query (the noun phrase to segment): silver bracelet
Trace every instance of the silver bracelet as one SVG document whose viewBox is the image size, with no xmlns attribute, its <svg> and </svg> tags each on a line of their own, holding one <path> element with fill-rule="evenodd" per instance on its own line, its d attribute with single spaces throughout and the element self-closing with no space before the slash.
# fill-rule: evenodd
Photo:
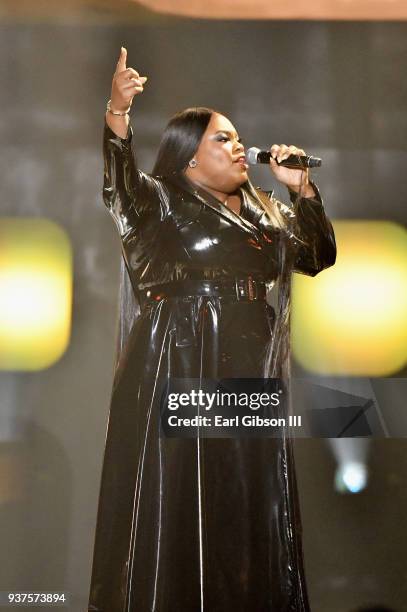
<svg viewBox="0 0 407 612">
<path fill-rule="evenodd" d="M 117 111 L 113 111 L 111 108 L 111 100 L 109 99 L 107 103 L 106 110 L 112 114 L 114 115 L 123 116 L 128 115 L 131 107 L 131 103 L 130 105 L 126 111 L 122 112 Z"/>
</svg>

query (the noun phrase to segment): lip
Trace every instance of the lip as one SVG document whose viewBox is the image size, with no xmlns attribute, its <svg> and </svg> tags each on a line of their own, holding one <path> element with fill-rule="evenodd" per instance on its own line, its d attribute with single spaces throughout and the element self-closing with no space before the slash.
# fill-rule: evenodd
<svg viewBox="0 0 407 612">
<path fill-rule="evenodd" d="M 241 155 L 240 157 L 233 161 L 235 162 L 232 163 L 236 163 L 240 165 L 246 169 L 249 167 L 247 162 L 246 159 L 245 155 Z"/>
</svg>

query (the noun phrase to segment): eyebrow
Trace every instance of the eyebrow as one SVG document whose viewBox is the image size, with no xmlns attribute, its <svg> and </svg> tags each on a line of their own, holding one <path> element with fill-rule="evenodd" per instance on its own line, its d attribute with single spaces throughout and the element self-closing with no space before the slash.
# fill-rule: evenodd
<svg viewBox="0 0 407 612">
<path fill-rule="evenodd" d="M 232 132 L 228 130 L 219 130 L 214 133 L 216 134 L 221 133 L 225 133 L 231 136 L 234 134 L 238 137 L 239 137 L 239 134 L 236 132 Z"/>
</svg>

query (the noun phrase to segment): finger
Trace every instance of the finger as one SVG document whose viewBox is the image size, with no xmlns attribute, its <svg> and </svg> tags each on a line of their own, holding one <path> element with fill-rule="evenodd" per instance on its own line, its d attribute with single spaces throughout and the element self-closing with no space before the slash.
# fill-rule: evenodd
<svg viewBox="0 0 407 612">
<path fill-rule="evenodd" d="M 275 159 L 277 155 L 278 155 L 280 150 L 280 146 L 276 144 L 273 144 L 271 148 L 270 147 L 270 152 L 273 158 Z"/>
<path fill-rule="evenodd" d="M 123 87 L 122 88 L 122 92 L 126 94 L 131 94 L 135 92 L 133 91 L 143 91 L 144 88 L 142 84 L 140 83 L 135 82 Z"/>
<path fill-rule="evenodd" d="M 286 151 L 287 153 L 288 149 L 287 145 L 281 143 L 279 151 L 277 155 L 277 161 L 280 162 L 284 159 L 285 159 Z"/>
<path fill-rule="evenodd" d="M 117 64 L 117 67 L 116 72 L 118 73 L 123 71 L 126 70 L 127 52 L 126 48 L 123 47 L 122 46 Z"/>
<path fill-rule="evenodd" d="M 137 72 L 136 71 L 135 75 L 128 79 L 126 79 L 126 82 L 135 83 L 136 81 L 140 83 L 140 84 L 144 84 L 147 81 L 148 77 L 144 76 L 139 77 Z"/>
<path fill-rule="evenodd" d="M 306 155 L 304 150 L 296 147 L 297 146 L 291 145 L 289 147 L 290 154 L 297 155 Z"/>
<path fill-rule="evenodd" d="M 287 147 L 281 152 L 280 150 L 280 160 L 278 161 L 282 161 L 286 159 L 291 155 L 299 155 L 299 150 L 293 145 L 291 145 Z"/>
<path fill-rule="evenodd" d="M 116 74 L 116 79 L 127 80 L 134 77 L 135 78 L 139 78 L 139 74 L 135 69 L 131 68 L 128 68 L 123 71 Z"/>
<path fill-rule="evenodd" d="M 140 79 L 131 79 L 130 81 L 121 87 L 121 90 L 124 91 L 132 90 L 136 87 L 143 87 L 143 84 Z"/>
<path fill-rule="evenodd" d="M 279 145 L 275 144 L 272 146 L 270 150 L 272 157 L 272 158 L 277 159 L 278 162 L 280 162 L 288 157 L 297 148 L 293 146 L 288 147 L 287 145 L 283 144 Z"/>
</svg>

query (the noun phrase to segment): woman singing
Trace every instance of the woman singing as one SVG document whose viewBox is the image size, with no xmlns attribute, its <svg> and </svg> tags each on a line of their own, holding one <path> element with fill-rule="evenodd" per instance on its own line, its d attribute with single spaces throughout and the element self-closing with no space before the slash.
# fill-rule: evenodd
<svg viewBox="0 0 407 612">
<path fill-rule="evenodd" d="M 89 611 L 108 612 L 303 612 L 309 610 L 302 559 L 301 530 L 291 439 L 287 437 L 167 437 L 160 435 L 159 396 L 163 379 L 250 379 L 288 376 L 288 331 L 291 272 L 298 272 L 313 276 L 336 262 L 335 238 L 316 185 L 309 180 L 308 172 L 277 165 L 291 154 L 306 154 L 297 146 L 272 145 L 270 168 L 277 180 L 287 186 L 291 205 L 285 205 L 249 182 L 243 144 L 233 124 L 222 113 L 203 107 L 189 108 L 173 116 L 165 130 L 151 175 L 138 169 L 133 152 L 133 134 L 128 114 L 134 96 L 142 92 L 147 79 L 126 66 L 126 50 L 122 48 L 113 80 L 104 129 L 104 202 L 119 230 L 122 247 L 121 305 L 118 349 L 107 432 L 96 529 Z"/>
</svg>

